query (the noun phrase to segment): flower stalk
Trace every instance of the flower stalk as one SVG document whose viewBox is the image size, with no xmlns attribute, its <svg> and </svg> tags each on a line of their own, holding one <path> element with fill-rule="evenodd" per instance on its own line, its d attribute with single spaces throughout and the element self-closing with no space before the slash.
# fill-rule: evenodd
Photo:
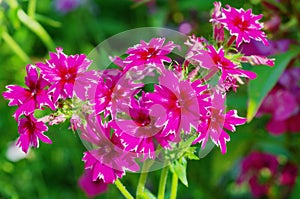
<svg viewBox="0 0 300 199">
<path fill-rule="evenodd" d="M 165 194 L 165 189 L 168 175 L 169 167 L 167 166 L 165 167 L 164 167 L 161 173 L 159 185 L 158 194 L 158 199 L 164 199 L 165 197 L 164 198 Z"/>
</svg>

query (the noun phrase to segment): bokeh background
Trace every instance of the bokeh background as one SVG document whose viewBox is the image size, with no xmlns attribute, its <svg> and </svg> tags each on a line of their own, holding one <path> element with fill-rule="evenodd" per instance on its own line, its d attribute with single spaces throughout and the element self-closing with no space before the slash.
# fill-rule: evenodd
<svg viewBox="0 0 300 199">
<path fill-rule="evenodd" d="M 0 0 L 0 93 L 4 92 L 6 84 L 23 84 L 26 64 L 47 60 L 49 51 L 54 51 L 57 46 L 63 47 L 66 54 L 82 53 L 87 54 L 102 41 L 120 32 L 139 27 L 164 27 L 176 30 L 186 34 L 194 34 L 211 39 L 212 30 L 209 20 L 214 0 L 158 0 L 154 1 L 120 0 Z M 53 141 L 52 145 L 41 143 L 39 149 L 30 151 L 27 157 L 15 162 L 10 160 L 7 154 L 8 149 L 18 136 L 17 125 L 11 116 L 16 108 L 7 106 L 8 102 L 0 96 L 0 198 L 25 199 L 87 198 L 85 194 L 79 187 L 77 182 L 83 171 L 82 155 L 85 150 L 78 135 L 69 130 L 69 123 L 51 127 L 47 134 Z M 236 181 L 240 172 L 241 160 L 252 151 L 259 151 L 275 155 L 283 164 L 290 161 L 298 167 L 299 163 L 300 134 L 294 133 L 281 133 L 277 135 L 270 134 L 266 127 L 271 115 L 265 115 L 251 121 L 251 123 L 238 127 L 237 131 L 231 135 L 231 141 L 227 144 L 228 152 L 224 156 L 216 147 L 205 157 L 197 161 L 189 161 L 187 171 L 189 188 L 179 183 L 178 198 L 191 199 L 206 198 L 254 198 L 246 182 L 238 186 Z M 298 0 L 227 0 L 223 0 L 222 5 L 229 4 L 234 7 L 247 9 L 252 8 L 255 14 L 265 13 L 263 20 L 270 22 L 268 34 L 273 40 L 284 39 L 292 39 L 295 46 L 299 40 L 299 26 L 300 4 Z M 294 172 L 295 182 L 289 186 L 288 192 L 275 181 L 269 192 L 264 198 L 291 198 L 298 199 L 300 195 L 300 186 L 299 177 Z M 247 85 L 242 85 L 238 93 L 230 94 L 227 101 L 227 105 L 238 110 L 240 115 L 245 117 L 247 112 L 247 102 L 248 96 Z M 160 171 L 150 172 L 146 188 L 157 194 Z M 128 173 L 122 180 L 130 192 L 134 193 L 137 186 L 138 174 Z M 109 185 L 109 191 L 95 198 L 123 198 L 114 185 Z M 271 175 L 266 171 L 261 174 L 262 184 Z M 293 58 L 291 65 L 296 66 L 299 61 Z"/>
</svg>

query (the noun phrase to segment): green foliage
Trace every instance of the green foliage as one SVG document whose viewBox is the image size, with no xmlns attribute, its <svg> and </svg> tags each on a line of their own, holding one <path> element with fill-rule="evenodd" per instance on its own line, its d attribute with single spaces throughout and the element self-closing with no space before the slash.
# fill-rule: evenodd
<svg viewBox="0 0 300 199">
<path fill-rule="evenodd" d="M 252 120 L 256 113 L 264 98 L 277 82 L 280 76 L 291 61 L 294 58 L 300 53 L 300 51 L 298 47 L 293 47 L 295 48 L 291 48 L 288 52 L 281 54 L 275 55 L 275 64 L 274 68 L 268 68 L 257 66 L 252 70 L 257 74 L 258 77 L 254 80 L 249 83 L 248 90 L 249 98 L 247 118 L 248 122 Z"/>
</svg>

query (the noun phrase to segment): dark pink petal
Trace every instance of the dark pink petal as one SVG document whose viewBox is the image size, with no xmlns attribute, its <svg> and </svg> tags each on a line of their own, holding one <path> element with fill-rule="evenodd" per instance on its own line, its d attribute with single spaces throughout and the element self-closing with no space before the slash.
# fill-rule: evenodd
<svg viewBox="0 0 300 199">
<path fill-rule="evenodd" d="M 84 174 L 79 178 L 78 183 L 79 187 L 85 192 L 88 197 L 94 197 L 103 193 L 107 191 L 108 187 L 108 184 L 103 182 L 103 180 L 99 180 L 95 181 L 92 180 L 92 170 L 90 169 L 86 170 L 85 170 Z"/>
<path fill-rule="evenodd" d="M 288 128 L 286 122 L 287 121 L 281 121 L 271 120 L 267 123 L 266 128 L 271 134 L 275 135 L 279 135 L 285 132 L 287 132 Z"/>
<path fill-rule="evenodd" d="M 43 142 L 50 144 L 53 142 L 48 138 L 48 137 L 44 135 L 44 132 L 48 130 L 48 128 L 43 122 L 39 121 L 36 120 L 33 116 L 34 115 L 30 115 L 23 118 L 19 119 L 18 125 L 18 129 L 20 136 L 17 142 L 17 146 L 21 147 L 24 152 L 27 153 L 29 147 L 33 146 L 33 147 L 37 148 L 39 145 L 39 139 Z"/>
</svg>

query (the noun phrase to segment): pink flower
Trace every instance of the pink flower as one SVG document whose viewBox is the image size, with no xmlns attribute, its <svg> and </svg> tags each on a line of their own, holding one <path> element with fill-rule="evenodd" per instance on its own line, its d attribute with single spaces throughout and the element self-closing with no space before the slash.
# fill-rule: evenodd
<svg viewBox="0 0 300 199">
<path fill-rule="evenodd" d="M 172 61 L 167 55 L 176 47 L 178 48 L 179 46 L 175 44 L 171 41 L 167 42 L 164 46 L 165 38 L 152 38 L 149 43 L 145 43 L 147 42 L 141 40 L 141 43 L 136 45 L 135 46 L 128 49 L 126 53 L 130 55 L 125 59 L 126 64 L 128 64 L 124 69 L 125 71 L 132 67 L 137 66 L 147 67 L 148 65 L 154 66 L 163 70 L 164 68 L 164 62 L 168 62 L 168 63 Z"/>
<path fill-rule="evenodd" d="M 106 115 L 110 113 L 114 119 L 118 111 L 128 110 L 128 105 L 129 101 L 128 100 L 132 94 L 137 89 L 143 86 L 143 83 L 135 83 L 133 77 L 127 74 L 130 74 L 128 73 L 125 74 L 122 70 L 116 69 L 107 69 L 102 73 L 95 91 L 93 87 L 90 88 L 89 94 L 92 103 L 95 102 L 95 109 L 96 113 L 102 113 L 102 111 Z"/>
<path fill-rule="evenodd" d="M 53 103 L 50 98 L 49 92 L 44 88 L 50 85 L 49 82 L 42 78 L 41 76 L 39 77 L 35 66 L 31 65 L 26 66 L 27 75 L 25 78 L 25 85 L 29 88 L 24 88 L 17 85 L 10 85 L 6 87 L 9 90 L 3 93 L 4 98 L 10 101 L 8 106 L 19 106 L 13 116 L 17 120 L 19 116 L 24 114 L 28 115 L 34 112 L 35 109 L 42 109 L 43 106 L 47 106 L 54 110 L 55 108 Z"/>
<path fill-rule="evenodd" d="M 281 185 L 292 187 L 295 185 L 298 174 L 298 169 L 297 165 L 296 165 L 292 163 L 288 162 L 283 168 L 280 175 L 279 180 Z"/>
<path fill-rule="evenodd" d="M 78 184 L 83 191 L 85 192 L 88 197 L 94 197 L 107 191 L 108 187 L 108 184 L 103 182 L 103 180 L 99 180 L 93 181 L 92 177 L 92 173 L 93 174 L 91 169 L 87 169 L 81 177 L 79 178 L 78 183 Z"/>
<path fill-rule="evenodd" d="M 23 118 L 19 119 L 18 125 L 18 129 L 20 136 L 17 142 L 17 146 L 21 147 L 24 152 L 27 153 L 29 147 L 34 146 L 32 147 L 37 148 L 39 145 L 39 139 L 43 142 L 48 144 L 52 144 L 52 142 L 46 135 L 42 134 L 47 131 L 48 127 L 42 122 L 36 120 L 32 114 L 28 115 L 30 116 L 25 116 L 25 118 Z"/>
<path fill-rule="evenodd" d="M 251 191 L 255 198 L 256 197 L 261 197 L 267 195 L 269 191 L 271 184 L 270 185 L 270 180 L 274 179 L 277 174 L 279 165 L 279 163 L 276 157 L 276 156 L 266 153 L 257 152 L 253 152 L 250 154 L 242 160 L 241 165 L 241 171 L 239 176 L 237 180 L 238 185 L 239 184 L 246 181 L 250 186 Z M 264 178 L 268 178 L 263 181 L 260 180 L 262 173 L 263 170 L 267 170 L 270 174 L 268 176 L 264 176 Z"/>
<path fill-rule="evenodd" d="M 165 109 L 165 113 L 167 113 L 167 123 L 166 128 L 177 133 L 182 131 L 188 134 L 191 130 L 191 127 L 197 128 L 199 121 L 199 110 L 200 110 L 197 98 L 197 94 L 191 85 L 189 81 L 185 80 L 181 80 L 171 71 L 165 71 L 159 78 L 159 85 L 154 85 L 154 92 L 150 93 L 147 93 L 146 97 L 152 102 L 159 105 Z"/>
<path fill-rule="evenodd" d="M 220 43 L 224 41 L 224 25 L 219 22 L 219 20 L 222 16 L 221 6 L 221 2 L 214 2 L 214 8 L 210 22 L 212 22 L 213 26 L 213 32 L 214 40 Z"/>
<path fill-rule="evenodd" d="M 198 125 L 198 129 L 199 137 L 194 140 L 193 144 L 198 143 L 202 143 L 202 148 L 205 148 L 207 142 L 209 138 L 218 146 L 220 146 L 221 151 L 224 155 L 226 152 L 226 142 L 230 140 L 230 137 L 224 129 L 234 132 L 236 130 L 235 126 L 244 124 L 246 121 L 246 119 L 238 116 L 236 110 L 230 110 L 226 113 L 222 113 L 226 110 L 224 106 L 225 95 L 223 95 L 218 91 L 214 91 L 212 98 L 211 108 L 208 108 L 208 116 L 203 115 L 201 119 L 203 121 Z"/>
<path fill-rule="evenodd" d="M 84 54 L 78 55 L 74 55 L 68 56 L 64 54 L 62 48 L 56 48 L 57 53 L 49 52 L 50 60 L 45 61 L 47 63 L 38 63 L 37 65 L 41 70 L 42 77 L 52 83 L 49 89 L 53 94 L 53 101 L 56 102 L 60 98 L 64 99 L 73 97 L 73 87 L 75 82 L 78 75 L 85 72 L 91 63 L 91 61 L 87 59 Z"/>
<path fill-rule="evenodd" d="M 300 87 L 298 83 L 300 79 L 300 72 L 299 68 L 290 68 L 283 73 L 278 82 L 265 98 L 256 116 L 260 116 L 263 114 L 269 114 L 272 116 L 269 122 L 267 123 L 266 128 L 270 133 L 274 135 L 278 135 L 287 132 L 300 132 L 300 127 L 298 123 L 300 116 L 300 108 L 299 104 L 300 100 Z"/>
<path fill-rule="evenodd" d="M 239 47 L 240 45 L 243 41 L 247 43 L 249 43 L 251 38 L 258 41 L 262 41 L 267 47 L 268 43 L 268 42 L 266 38 L 266 34 L 261 30 L 263 28 L 263 24 L 262 24 L 257 21 L 262 18 L 263 14 L 257 15 L 253 14 L 251 9 L 246 10 L 233 8 L 228 5 L 227 4 L 227 9 L 222 9 L 223 14 L 221 19 L 218 19 L 219 22 L 223 24 L 226 29 L 229 30 L 230 34 L 236 37 L 236 47 Z"/>
<path fill-rule="evenodd" d="M 169 148 L 169 142 L 174 139 L 174 133 L 170 132 L 167 128 L 165 128 L 166 119 L 164 110 L 160 107 L 151 103 L 145 99 L 144 95 L 142 93 L 142 97 L 138 100 L 132 96 L 130 101 L 129 108 L 129 117 L 132 119 L 119 119 L 113 120 L 110 124 L 115 131 L 115 135 L 120 139 L 123 146 L 126 151 L 130 151 L 136 153 L 139 157 L 144 155 L 143 159 L 150 158 L 155 159 L 155 142 L 157 142 L 164 148 Z M 164 115 L 164 117 L 161 116 Z"/>
<path fill-rule="evenodd" d="M 222 47 L 217 51 L 214 47 L 209 45 L 208 47 L 207 45 L 207 50 L 202 50 L 197 54 L 192 57 L 196 61 L 200 62 L 200 66 L 209 70 L 207 76 L 203 79 L 207 80 L 211 78 L 214 75 L 220 70 L 222 73 L 220 79 L 222 83 L 228 79 L 231 79 L 236 77 L 234 76 L 246 77 L 252 79 L 256 78 L 256 74 L 253 72 L 240 69 L 241 68 L 225 57 L 225 53 Z"/>
<path fill-rule="evenodd" d="M 86 117 L 86 125 L 80 125 L 78 128 L 82 131 L 81 138 L 88 142 L 90 146 L 91 144 L 94 148 L 84 153 L 83 161 L 85 162 L 85 169 L 91 169 L 93 181 L 99 180 L 103 180 L 104 183 L 113 183 L 117 178 L 121 178 L 125 173 L 126 169 L 133 171 L 137 171 L 139 168 L 134 159 L 136 155 L 122 150 L 124 149 L 120 139 L 114 135 L 110 136 L 111 128 L 109 127 L 105 127 L 100 123 L 96 122 L 101 119 L 91 115 Z"/>
<path fill-rule="evenodd" d="M 105 183 L 107 184 L 111 184 L 114 183 L 117 178 L 122 178 L 122 177 L 125 173 L 125 171 L 123 170 L 118 170 L 106 165 L 99 160 L 101 160 L 99 156 L 95 156 L 97 153 L 97 151 L 88 151 L 90 152 L 85 152 L 82 160 L 85 162 L 85 169 L 87 170 L 91 170 L 92 172 L 92 180 L 94 181 L 101 180 Z"/>
</svg>

